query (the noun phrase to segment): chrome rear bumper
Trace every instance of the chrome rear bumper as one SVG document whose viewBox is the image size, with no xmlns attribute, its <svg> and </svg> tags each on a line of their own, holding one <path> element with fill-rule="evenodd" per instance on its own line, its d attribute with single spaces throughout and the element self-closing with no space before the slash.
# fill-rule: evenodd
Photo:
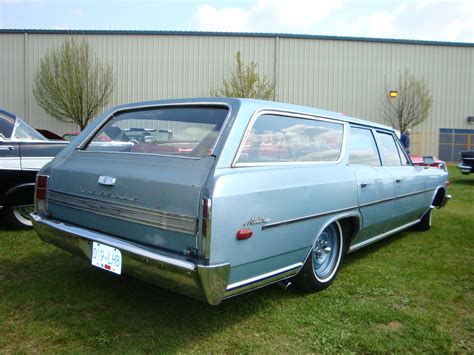
<svg viewBox="0 0 474 355">
<path fill-rule="evenodd" d="M 31 216 L 34 228 L 42 240 L 91 261 L 92 242 L 97 242 L 120 249 L 122 256 L 122 272 L 175 292 L 205 301 L 212 305 L 220 304 L 225 295 L 229 277 L 230 264 L 210 265 L 211 266 L 202 265 L 159 254 L 144 248 L 137 244 L 122 240 L 109 235 L 96 232 L 47 218 L 34 212 Z"/>
</svg>

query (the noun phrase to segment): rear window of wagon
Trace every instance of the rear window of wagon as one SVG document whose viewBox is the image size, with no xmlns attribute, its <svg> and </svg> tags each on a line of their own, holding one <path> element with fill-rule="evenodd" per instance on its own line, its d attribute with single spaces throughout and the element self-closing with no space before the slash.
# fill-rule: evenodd
<svg viewBox="0 0 474 355">
<path fill-rule="evenodd" d="M 92 137 L 85 149 L 86 151 L 117 152 L 141 154 L 150 154 L 200 158 L 210 155 L 216 142 L 228 113 L 229 108 L 222 106 L 189 105 L 191 106 L 177 106 L 137 109 L 116 114 Z"/>
</svg>

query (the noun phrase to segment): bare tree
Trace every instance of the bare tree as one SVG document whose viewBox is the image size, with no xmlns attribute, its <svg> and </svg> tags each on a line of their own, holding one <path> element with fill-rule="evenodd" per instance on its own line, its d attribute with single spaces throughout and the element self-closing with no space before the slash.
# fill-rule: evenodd
<svg viewBox="0 0 474 355">
<path fill-rule="evenodd" d="M 77 42 L 73 39 L 66 39 L 59 49 L 51 51 L 41 59 L 40 65 L 35 75 L 33 93 L 38 104 L 50 115 L 60 121 L 77 124 L 82 131 L 90 120 L 99 113 L 100 109 L 108 103 L 114 88 L 114 75 L 112 69 L 109 65 L 100 62 L 93 54 L 86 40 Z"/>
<path fill-rule="evenodd" d="M 271 82 L 265 77 L 260 77 L 256 69 L 257 65 L 254 61 L 247 65 L 242 62 L 240 52 L 237 52 L 235 56 L 235 65 L 229 81 L 223 79 L 223 87 L 219 89 L 211 89 L 210 94 L 212 96 L 219 96 L 245 98 L 251 98 L 269 100 L 273 100 L 275 84 Z"/>
<path fill-rule="evenodd" d="M 431 111 L 432 101 L 432 97 L 425 79 L 418 79 L 407 71 L 399 75 L 397 90 L 399 94 L 395 97 L 387 96 L 383 109 L 384 119 L 401 132 L 404 132 L 406 129 L 414 127 L 426 120 Z"/>
</svg>

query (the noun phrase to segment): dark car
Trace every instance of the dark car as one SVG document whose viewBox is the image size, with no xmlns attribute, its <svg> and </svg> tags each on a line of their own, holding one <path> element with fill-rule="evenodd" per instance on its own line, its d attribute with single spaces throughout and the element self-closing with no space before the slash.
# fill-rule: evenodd
<svg viewBox="0 0 474 355">
<path fill-rule="evenodd" d="M 46 138 L 50 140 L 64 140 L 66 139 L 57 134 L 51 131 L 44 129 L 42 129 L 36 128 L 37 131 Z"/>
<path fill-rule="evenodd" d="M 463 174 L 467 175 L 471 173 L 474 173 L 474 150 L 470 151 L 467 151 L 461 152 L 462 163 L 457 165 L 457 167 L 461 172 Z"/>
<path fill-rule="evenodd" d="M 23 228 L 31 227 L 29 214 L 33 209 L 34 187 L 37 172 L 69 143 L 62 141 L 52 141 L 47 139 L 36 130 L 15 115 L 0 109 L 0 210 L 8 223 L 16 227 Z"/>
</svg>

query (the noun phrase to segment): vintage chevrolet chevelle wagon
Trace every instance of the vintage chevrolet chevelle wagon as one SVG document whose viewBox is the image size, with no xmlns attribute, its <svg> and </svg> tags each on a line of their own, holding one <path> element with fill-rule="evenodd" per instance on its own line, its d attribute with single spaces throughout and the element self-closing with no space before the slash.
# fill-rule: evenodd
<svg viewBox="0 0 474 355">
<path fill-rule="evenodd" d="M 431 212 L 434 207 L 442 207 L 450 197 L 447 193 L 448 174 L 442 169 L 413 166 L 392 130 L 388 127 L 330 112 L 292 105 L 246 99 L 191 99 L 141 103 L 120 106 L 103 114 L 41 171 L 37 177 L 34 226 L 42 240 L 89 259 L 93 265 L 117 274 L 127 273 L 174 291 L 216 304 L 229 297 L 272 283 L 290 279 L 296 286 L 309 291 L 325 288 L 333 282 L 345 253 L 358 249 L 382 238 L 412 226 L 425 230 L 431 226 Z M 106 136 L 107 140 L 93 140 L 99 136 Z M 129 132 L 138 132 L 138 138 Z"/>
</svg>

